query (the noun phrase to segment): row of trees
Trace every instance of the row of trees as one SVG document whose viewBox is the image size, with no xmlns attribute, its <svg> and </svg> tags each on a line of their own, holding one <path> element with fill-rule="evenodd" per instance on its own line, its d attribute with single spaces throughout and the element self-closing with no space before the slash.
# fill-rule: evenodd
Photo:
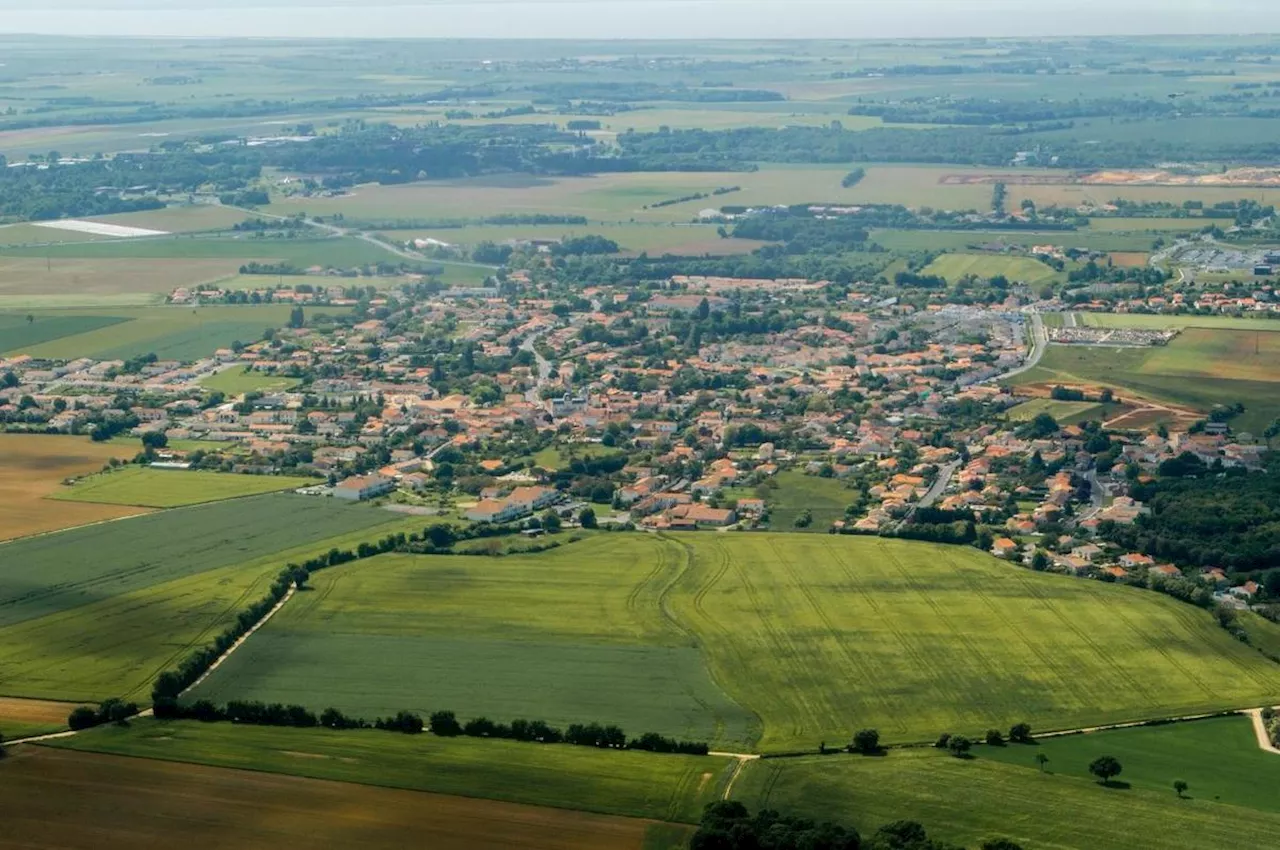
<svg viewBox="0 0 1280 850">
<path fill-rule="evenodd" d="M 361 729 L 368 728 L 414 734 L 422 733 L 425 724 L 419 715 L 403 710 L 393 716 L 372 721 L 350 717 L 334 707 L 326 709 L 318 715 L 303 706 L 274 703 L 269 704 L 257 701 L 230 701 L 222 708 L 208 700 L 201 700 L 185 705 L 172 698 L 157 699 L 152 709 L 158 719 L 191 719 L 206 722 L 229 722 L 243 724 L 300 728 Z"/>
<path fill-rule="evenodd" d="M 463 736 L 507 739 L 543 743 L 559 743 L 608 749 L 631 749 L 662 753 L 706 755 L 710 749 L 705 742 L 682 741 L 653 733 L 647 733 L 629 740 L 621 728 L 615 725 L 587 724 L 571 724 L 563 731 L 540 720 L 517 719 L 509 724 L 498 723 L 484 717 L 474 718 L 462 724 L 452 711 L 439 711 L 430 716 L 430 732 L 441 737 Z"/>
</svg>

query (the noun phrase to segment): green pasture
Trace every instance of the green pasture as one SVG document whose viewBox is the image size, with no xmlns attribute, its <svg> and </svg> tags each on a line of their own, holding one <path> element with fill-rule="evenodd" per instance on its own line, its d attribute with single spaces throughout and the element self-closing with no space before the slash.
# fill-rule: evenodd
<svg viewBox="0 0 1280 850">
<path fill-rule="evenodd" d="M 1187 795 L 1190 799 L 1226 803 L 1280 814 L 1280 800 L 1274 792 L 1280 785 L 1280 756 L 1263 751 L 1258 744 L 1251 719 L 1243 715 L 1148 727 L 1139 727 L 1043 739 L 1033 746 L 982 747 L 977 756 L 1038 771 L 1037 755 L 1046 756 L 1045 770 L 1055 775 L 1091 779 L 1087 766 L 1099 756 L 1108 755 L 1118 758 L 1124 770 L 1115 781 L 1137 788 L 1174 796 L 1172 783 L 1179 778 L 1190 785 Z"/>
<path fill-rule="evenodd" d="M 36 357 L 67 359 L 86 357 L 97 359 L 124 359 L 153 352 L 161 359 L 191 361 L 212 356 L 217 349 L 230 347 L 234 341 L 249 343 L 262 339 L 265 329 L 282 327 L 287 323 L 292 306 L 283 304 L 265 305 L 181 307 L 165 306 L 113 309 L 49 309 L 0 313 L 0 353 L 24 353 Z M 11 331 L 18 343 L 10 346 Z"/>
<path fill-rule="evenodd" d="M 281 566 L 337 547 L 346 548 L 393 531 L 421 527 L 421 523 L 372 509 L 295 496 L 270 495 L 161 512 L 12 542 L 0 547 L 7 567 L 0 575 L 0 677 L 7 695 L 48 699 L 95 700 L 122 694 L 145 700 L 155 675 L 184 657 L 192 647 L 209 641 L 249 603 L 261 597 Z"/>
<path fill-rule="evenodd" d="M 203 471 L 156 469 L 133 465 L 96 474 L 54 493 L 51 497 L 60 500 L 164 508 L 177 507 L 264 494 L 322 483 L 310 478 L 282 476 L 245 475 Z"/>
<path fill-rule="evenodd" d="M 1000 836 L 1036 850 L 1185 850 L 1227 850 L 1270 846 L 1280 823 L 1280 814 L 1205 800 L 1195 795 L 1194 773 L 1188 771 L 1195 799 L 1179 800 L 1166 782 L 1164 790 L 1105 788 L 1088 779 L 1047 773 L 994 761 L 980 748 L 976 759 L 960 760 L 933 749 L 894 751 L 882 758 L 836 756 L 767 760 L 750 763 L 732 789 L 732 797 L 753 809 L 765 807 L 820 820 L 833 819 L 855 826 L 866 836 L 883 824 L 906 818 L 922 822 L 932 837 L 971 847 Z M 1030 758 L 1031 747 L 1009 748 L 1010 756 Z M 1207 758 L 1230 761 L 1235 753 L 1205 754 Z"/>
<path fill-rule="evenodd" d="M 560 444 L 547 447 L 533 455 L 533 459 L 536 465 L 549 470 L 556 470 L 567 469 L 574 459 L 593 459 L 620 454 L 619 450 L 608 447 L 598 443 L 586 443 L 584 444 Z"/>
<path fill-rule="evenodd" d="M 1217 627 L 1207 613 L 1151 592 L 1017 569 L 973 550 L 883 539 L 810 535 L 704 533 L 666 536 L 604 535 L 542 554 L 489 558 L 449 556 L 385 556 L 326 572 L 200 688 L 199 696 L 299 701 L 369 711 L 394 708 L 390 701 L 496 717 L 522 707 L 553 718 L 593 713 L 628 729 L 663 720 L 666 730 L 698 732 L 721 748 L 752 747 L 767 752 L 810 750 L 845 739 L 856 728 L 876 726 L 888 742 L 928 741 L 944 730 L 971 734 L 1025 720 L 1044 730 L 1262 704 L 1280 684 L 1280 669 Z M 677 673 L 664 680 L 649 678 L 661 663 Z M 393 670 L 394 658 L 414 657 L 413 667 Z"/>
<path fill-rule="evenodd" d="M 1188 328 L 1166 345 L 1143 348 L 1051 345 L 1036 368 L 1016 377 L 1014 384 L 1056 383 L 1111 386 L 1124 395 L 1133 395 L 1156 402 L 1181 405 L 1206 413 L 1215 405 L 1245 404 L 1245 412 L 1232 421 L 1233 427 L 1259 434 L 1280 412 L 1280 333 L 1267 332 L 1269 325 L 1253 324 L 1257 331 L 1198 328 Z"/>
<path fill-rule="evenodd" d="M 1176 329 L 1199 328 L 1220 330 L 1265 331 L 1280 331 L 1280 320 L 1263 317 L 1242 317 L 1213 315 L 1173 314 L 1107 313 L 1081 312 L 1076 314 L 1078 323 L 1090 327 L 1152 329 Z"/>
<path fill-rule="evenodd" d="M 893 251 L 951 251 L 960 252 L 990 243 L 1027 247 L 1048 244 L 1065 247 L 1089 248 L 1108 251 L 1127 252 L 1149 251 L 1153 240 L 1150 235 L 1140 235 L 1122 231 L 1110 232 L 1094 232 L 1090 230 L 1066 231 L 1038 231 L 956 230 L 948 231 L 926 230 L 876 229 L 871 231 L 871 240 Z"/>
<path fill-rule="evenodd" d="M 1052 268 L 1037 260 L 1025 257 L 996 254 L 969 254 L 957 253 L 941 255 L 922 270 L 923 274 L 940 276 L 951 282 L 967 275 L 988 278 L 1003 275 L 1011 281 L 1037 282 L 1053 277 L 1056 273 Z"/>
<path fill-rule="evenodd" d="M 1011 421 L 1030 421 L 1043 412 L 1050 414 L 1061 424 L 1073 424 L 1089 419 L 1098 419 L 1104 412 L 1104 406 L 1095 402 L 1085 402 L 1063 401 L 1044 398 L 1036 398 L 1021 403 L 1011 408 L 1006 412 Z"/>
<path fill-rule="evenodd" d="M 136 720 L 128 727 L 104 727 L 50 744 L 73 749 L 263 771 L 389 787 L 681 822 L 696 822 L 705 804 L 719 798 L 733 769 L 731 760 L 723 758 L 653 754 L 634 751 L 604 751 L 591 748 L 463 738 L 449 739 L 426 734 L 410 736 L 373 730 L 347 731 L 255 727 L 178 721 Z"/>
<path fill-rule="evenodd" d="M 5 247 L 2 252 L 6 257 L 21 257 L 97 259 L 232 259 L 244 262 L 288 262 L 302 267 L 321 266 L 352 267 L 381 261 L 396 262 L 402 260 L 378 245 L 353 237 L 320 237 L 308 235 L 295 238 L 261 238 L 249 233 L 233 235 L 204 236 L 186 235 L 74 243 L 36 247 Z"/>
<path fill-rule="evenodd" d="M 685 739 L 745 742 L 751 738 L 751 716 L 725 697 L 708 676 L 699 650 L 662 612 L 656 600 L 679 568 L 680 551 L 652 538 L 628 537 L 619 542 L 598 537 L 544 554 L 501 557 L 388 555 L 315 576 L 315 590 L 303 593 L 190 696 L 215 700 L 252 699 L 335 706 L 357 715 L 379 715 L 407 707 L 422 712 L 445 709 L 467 718 L 484 715 L 501 720 L 532 716 L 560 725 L 591 722 L 616 723 L 632 734 L 653 731 Z"/>
<path fill-rule="evenodd" d="M 716 224 L 693 224 L 689 222 L 641 223 L 602 221 L 581 225 L 470 225 L 458 228 L 429 228 L 382 231 L 390 239 L 405 242 L 418 238 L 432 238 L 452 244 L 471 247 L 485 240 L 501 243 L 511 240 L 549 240 L 594 235 L 603 236 L 618 243 L 623 252 L 634 253 L 693 255 L 711 254 L 715 255 L 748 253 L 764 243 L 753 240 L 719 238 Z M 717 208 L 733 195 L 712 199 L 704 199 L 703 203 Z M 691 216 L 705 207 L 690 201 Z M 446 265 L 446 271 L 459 267 Z"/>
<path fill-rule="evenodd" d="M 201 386 L 213 391 L 221 391 L 228 397 L 240 395 L 251 392 L 274 392 L 290 390 L 299 383 L 299 379 L 237 367 L 222 370 L 201 380 Z"/>
<path fill-rule="evenodd" d="M 763 498 L 769 511 L 771 528 L 780 531 L 827 532 L 835 521 L 844 519 L 846 507 L 857 499 L 858 493 L 848 488 L 838 479 L 806 475 L 796 470 L 785 470 L 768 479 L 758 487 L 733 487 L 724 493 L 729 499 L 752 498 Z M 808 509 L 813 521 L 804 529 L 795 527 L 795 521 Z"/>
</svg>

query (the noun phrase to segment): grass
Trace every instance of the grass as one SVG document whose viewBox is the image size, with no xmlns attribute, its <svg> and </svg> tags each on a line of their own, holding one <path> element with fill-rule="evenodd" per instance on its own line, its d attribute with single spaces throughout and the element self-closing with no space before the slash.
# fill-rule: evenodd
<svg viewBox="0 0 1280 850">
<path fill-rule="evenodd" d="M 1042 413 L 1049 413 L 1061 424 L 1073 424 L 1095 417 L 1105 409 L 1103 405 L 1095 402 L 1077 402 L 1039 398 L 1026 401 L 1008 409 L 1007 414 L 1011 421 L 1029 421 Z"/>
<path fill-rule="evenodd" d="M 286 562 L 302 560 L 334 547 L 353 548 L 359 542 L 421 525 L 385 512 L 302 497 L 272 495 L 169 511 L 12 542 L 0 547 L 7 568 L 0 575 L 0 676 L 6 695 L 59 700 L 93 700 L 122 695 L 145 700 L 155 675 L 224 628 L 247 603 L 261 597 L 275 574 Z"/>
<path fill-rule="evenodd" d="M 353 237 L 256 238 L 248 235 L 210 237 L 180 236 L 71 243 L 29 248 L 16 247 L 4 249 L 4 256 L 51 258 L 55 265 L 65 259 L 231 260 L 235 266 L 250 260 L 288 262 L 304 267 L 319 265 L 350 267 L 381 261 L 399 261 L 392 253 L 369 242 Z"/>
<path fill-rule="evenodd" d="M 857 494 L 837 479 L 806 475 L 797 471 L 790 470 L 777 473 L 767 484 L 752 491 L 736 488 L 725 495 L 731 498 L 764 496 L 770 515 L 769 527 L 781 531 L 800 531 L 826 533 L 833 523 L 844 518 L 846 507 L 857 499 Z M 795 522 L 807 510 L 813 519 L 810 525 L 802 529 L 796 527 Z"/>
<path fill-rule="evenodd" d="M 82 436 L 12 434 L 0 434 L 0 514 L 5 518 L 0 528 L 0 540 L 53 531 L 64 528 L 112 519 L 144 512 L 135 508 L 99 505 L 61 504 L 44 498 L 57 490 L 64 478 L 97 472 L 111 458 L 130 458 L 141 449 L 96 443 Z"/>
<path fill-rule="evenodd" d="M 550 446 L 537 452 L 533 457 L 534 462 L 543 469 L 554 470 L 567 469 L 574 459 L 592 459 L 613 456 L 621 453 L 617 450 L 597 443 L 571 444 Z"/>
<path fill-rule="evenodd" d="M 942 254 L 922 270 L 923 274 L 941 276 L 952 283 L 967 275 L 974 275 L 981 278 L 990 278 L 1001 274 L 1011 281 L 1037 282 L 1055 276 L 1055 271 L 1039 261 L 1026 257 L 997 254 L 958 254 Z"/>
<path fill-rule="evenodd" d="M 235 274 L 240 266 L 235 259 L 169 257 L 157 258 L 131 258 L 121 247 L 121 255 L 100 258 L 73 256 L 58 252 L 106 250 L 122 243 L 110 242 L 60 246 L 28 251 L 21 256 L 0 255 L 0 295 L 7 304 L 21 309 L 26 299 L 46 299 L 50 303 L 65 306 L 96 306 L 106 299 L 132 295 L 159 302 L 175 288 L 218 282 Z"/>
<path fill-rule="evenodd" d="M 560 726 L 578 722 L 616 723 L 633 736 L 648 731 L 694 740 L 747 741 L 751 717 L 722 694 L 709 678 L 697 647 L 662 615 L 656 600 L 677 569 L 679 552 L 652 538 L 631 537 L 620 543 L 599 537 L 543 555 L 512 555 L 497 559 L 471 556 L 383 556 L 316 576 L 314 590 L 300 595 L 198 689 L 190 698 L 257 699 L 336 707 L 367 718 L 408 708 L 424 713 L 447 708 L 465 719 L 482 715 L 506 721 L 520 717 L 539 718 Z"/>
<path fill-rule="evenodd" d="M 705 533 L 666 536 L 606 535 L 541 554 L 505 557 L 387 556 L 320 574 L 315 590 L 298 597 L 205 684 L 198 695 L 225 699 L 245 697 L 386 711 L 407 704 L 507 719 L 533 713 L 564 722 L 578 713 L 639 730 L 698 733 L 722 748 L 753 747 L 765 752 L 808 750 L 844 740 L 856 727 L 873 726 L 890 742 L 932 741 L 943 730 L 973 734 L 1025 720 L 1039 729 L 1067 728 L 1262 704 L 1275 694 L 1280 668 L 1218 628 L 1207 613 L 1147 591 L 1016 569 L 970 549 L 879 539 L 806 535 Z M 663 679 L 650 679 L 664 663 L 672 672 Z M 1259 623 L 1263 636 L 1275 634 L 1274 625 Z M 407 670 L 397 659 L 415 658 Z"/>
<path fill-rule="evenodd" d="M 904 818 L 921 821 L 932 837 L 972 847 L 998 836 L 1038 850 L 1129 850 L 1138 846 L 1147 850 L 1224 850 L 1270 846 L 1280 823 L 1280 815 L 1201 799 L 1177 800 L 1171 788 L 1158 792 L 1136 787 L 1128 790 L 1105 788 L 1090 780 L 1047 774 L 982 758 L 961 761 L 933 750 L 895 751 L 886 758 L 826 757 L 768 760 L 750 763 L 733 788 L 733 797 L 753 809 L 765 807 L 820 820 L 835 819 L 857 827 L 865 836 L 884 824 Z"/>
<path fill-rule="evenodd" d="M 1076 314 L 1080 324 L 1092 327 L 1151 329 L 1186 328 L 1199 328 L 1256 331 L 1280 331 L 1280 321 L 1263 317 L 1256 318 L 1212 315 L 1177 315 L 1119 314 L 1086 312 Z"/>
<path fill-rule="evenodd" d="M 1122 394 L 1161 403 L 1180 405 L 1206 413 L 1216 404 L 1244 403 L 1246 412 L 1232 421 L 1233 427 L 1258 434 L 1280 414 L 1280 333 L 1200 328 L 1188 328 L 1164 347 L 1121 348 L 1050 345 L 1038 367 L 1017 377 L 1016 384 L 1057 383 L 1112 387 Z"/>
<path fill-rule="evenodd" d="M 307 850 L 320 844 L 386 850 L 415 846 L 452 850 L 586 850 L 602 846 L 641 850 L 652 824 L 647 821 L 270 774 L 28 746 L 17 751 L 0 775 L 0 792 L 6 800 L 6 840 L 15 844 L 69 847 L 123 846 L 157 848 L 185 842 L 204 847 L 271 847 L 283 850 Z M 307 761 L 306 753 L 291 756 L 299 763 Z"/>
<path fill-rule="evenodd" d="M 755 240 L 719 238 L 716 224 L 692 224 L 688 222 L 643 223 L 604 221 L 575 226 L 555 225 L 472 225 L 460 228 L 449 228 L 383 231 L 389 238 L 405 242 L 417 238 L 434 238 L 451 244 L 473 246 L 482 241 L 506 242 L 510 240 L 570 238 L 590 234 L 597 234 L 616 241 L 624 253 L 659 255 L 668 253 L 680 255 L 724 255 L 749 253 L 765 243 Z M 729 202 L 733 195 L 726 195 L 681 205 L 683 209 L 696 211 Z"/>
<path fill-rule="evenodd" d="M 283 327 L 288 320 L 291 307 L 287 305 L 217 306 L 198 307 L 159 306 L 113 310 L 91 309 L 49 309 L 30 311 L 0 312 L 0 327 L 22 327 L 27 315 L 33 315 L 32 328 L 52 322 L 54 329 L 43 338 L 0 352 L 7 354 L 25 353 L 38 358 L 67 359 L 86 357 L 97 359 L 123 359 L 154 352 L 159 358 L 190 361 L 212 356 L 217 349 L 230 347 L 234 341 L 248 343 L 261 339 L 265 329 Z M 311 308 L 308 313 L 312 315 L 323 308 Z M 105 317 L 122 321 L 104 322 Z"/>
<path fill-rule="evenodd" d="M 1100 756 L 1109 754 L 1119 760 L 1124 769 L 1117 781 L 1135 788 L 1173 795 L 1172 782 L 1180 778 L 1190 785 L 1189 798 L 1226 803 L 1280 814 L 1280 801 L 1273 791 L 1280 782 L 1280 758 L 1259 748 L 1250 717 L 1235 716 L 1150 727 L 1140 727 L 1045 739 L 1033 746 L 983 747 L 978 757 L 1039 771 L 1035 759 L 1040 753 L 1049 759 L 1045 769 L 1056 775 L 1091 780 L 1087 765 Z"/>
<path fill-rule="evenodd" d="M 81 480 L 74 485 L 55 492 L 51 497 L 59 500 L 163 508 L 171 508 L 264 494 L 317 484 L 317 480 L 303 477 L 245 475 L 198 471 L 156 469 L 138 466 L 128 466 L 121 469 L 106 472 Z"/>
<path fill-rule="evenodd" d="M 695 822 L 704 804 L 717 798 L 731 770 L 730 759 L 608 751 L 564 745 L 545 745 L 464 738 L 448 739 L 430 735 L 410 736 L 374 731 L 303 730 L 148 720 L 135 722 L 128 728 L 105 728 L 58 742 L 59 747 L 289 774 L 373 785 L 680 822 Z"/>
<path fill-rule="evenodd" d="M 289 390 L 298 385 L 299 379 L 234 367 L 218 372 L 202 380 L 200 385 L 207 389 L 220 391 L 229 396 L 236 396 L 251 392 L 275 392 Z"/>
</svg>

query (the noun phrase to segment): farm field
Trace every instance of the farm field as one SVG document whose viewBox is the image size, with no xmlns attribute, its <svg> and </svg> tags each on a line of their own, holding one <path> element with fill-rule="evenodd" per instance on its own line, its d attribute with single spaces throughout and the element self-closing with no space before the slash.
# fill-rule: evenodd
<svg viewBox="0 0 1280 850">
<path fill-rule="evenodd" d="M 1088 230 L 1098 232 L 1125 231 L 1163 231 L 1192 232 L 1204 227 L 1208 220 L 1200 218 L 1154 218 L 1132 217 L 1111 217 L 1095 216 L 1090 219 Z"/>
<path fill-rule="evenodd" d="M 1024 200 L 1031 200 L 1041 209 L 1049 206 L 1072 207 L 1087 203 L 1099 206 L 1119 200 L 1141 203 L 1164 202 L 1180 205 L 1187 201 L 1198 201 L 1210 208 L 1214 203 L 1251 199 L 1263 205 L 1274 204 L 1280 201 L 1280 189 L 1244 186 L 1226 187 L 1198 186 L 1116 185 L 1091 184 L 1025 185 L 1010 184 L 1007 188 L 1007 205 L 1009 209 L 1018 209 Z M 1197 219 L 1188 219 L 1187 230 L 1198 230 Z"/>
<path fill-rule="evenodd" d="M 1244 403 L 1245 412 L 1232 421 L 1233 427 L 1259 434 L 1280 412 L 1280 333 L 1222 329 L 1188 328 L 1167 345 L 1148 348 L 1117 348 L 1050 345 L 1038 367 L 1017 377 L 1013 383 L 1021 385 L 1059 383 L 1094 386 L 1111 386 L 1119 392 L 1159 403 L 1185 406 L 1206 413 L 1216 404 Z"/>
<path fill-rule="evenodd" d="M 784 166 L 772 164 L 750 173 L 694 172 L 609 173 L 591 177 L 546 178 L 517 175 L 438 181 L 400 186 L 363 185 L 338 198 L 281 198 L 274 201 L 268 211 L 282 216 L 304 211 L 309 215 L 343 214 L 348 220 L 475 217 L 508 213 L 551 213 L 583 216 L 599 221 L 660 223 L 688 221 L 707 206 L 784 204 L 828 201 L 867 202 L 878 192 L 889 192 L 900 175 L 888 174 L 880 188 L 864 189 L 876 169 L 869 169 L 867 179 L 853 188 L 843 188 L 840 182 L 850 167 L 836 166 Z M 663 207 L 644 209 L 656 202 L 737 185 L 741 191 Z M 989 186 L 973 194 L 990 198 Z M 902 168 L 886 168 L 895 173 Z"/>
<path fill-rule="evenodd" d="M 1253 331 L 1280 331 L 1280 321 L 1263 317 L 1256 318 L 1208 315 L 1184 315 L 1124 314 L 1083 312 L 1074 314 L 1078 323 L 1090 327 L 1154 329 L 1175 328 L 1179 329 L 1196 328 Z"/>
<path fill-rule="evenodd" d="M 1103 405 L 1093 402 L 1083 402 L 1063 401 L 1045 398 L 1039 398 L 1026 401 L 1011 408 L 1006 412 L 1011 421 L 1029 421 L 1042 413 L 1049 413 L 1061 424 L 1067 425 L 1094 418 L 1104 410 Z"/>
<path fill-rule="evenodd" d="M 67 501 L 163 508 L 172 508 L 288 490 L 320 483 L 316 479 L 299 477 L 245 475 L 199 471 L 154 469 L 134 465 L 95 475 L 52 493 L 52 498 Z"/>
<path fill-rule="evenodd" d="M 997 836 L 1037 850 L 1129 850 L 1139 847 L 1149 850 L 1226 850 L 1269 846 L 1280 823 L 1280 815 L 1203 799 L 1178 800 L 1168 784 L 1164 790 L 1104 788 L 1092 780 L 1056 775 L 986 759 L 984 747 L 978 747 L 978 758 L 963 761 L 933 750 L 896 751 L 884 758 L 826 757 L 767 760 L 750 763 L 733 788 L 732 797 L 753 809 L 766 807 L 817 819 L 835 819 L 856 826 L 865 836 L 883 824 L 907 817 L 922 823 L 933 837 L 972 847 Z"/>
<path fill-rule="evenodd" d="M 15 434 L 0 434 L 0 514 L 5 518 L 0 527 L 0 540 L 8 539 L 144 513 L 145 509 L 121 506 L 62 504 L 45 498 L 56 491 L 65 478 L 96 472 L 113 457 L 127 459 L 137 452 L 124 447 L 91 442 L 87 437 Z"/>
<path fill-rule="evenodd" d="M 720 797 L 733 763 L 727 758 L 654 754 L 635 751 L 603 751 L 590 748 L 467 738 L 443 738 L 428 734 L 410 736 L 369 730 L 336 732 L 323 729 L 270 728 L 177 721 L 138 720 L 128 728 L 104 728 L 59 742 L 72 749 L 247 769 L 437 793 L 680 822 L 696 822 L 705 803 Z"/>
<path fill-rule="evenodd" d="M 464 719 L 482 715 L 506 722 L 524 716 L 558 725 L 593 722 L 616 723 L 633 736 L 650 731 L 689 740 L 750 741 L 751 716 L 724 696 L 708 676 L 699 650 L 659 609 L 657 598 L 679 570 L 679 551 L 659 540 L 631 537 L 619 543 L 598 537 L 539 555 L 511 555 L 501 558 L 387 555 L 316 575 L 314 591 L 299 595 L 189 697 L 215 700 L 255 699 L 337 707 L 356 716 L 375 717 L 406 708 L 425 714 L 446 708 Z"/>
<path fill-rule="evenodd" d="M 124 359 L 154 352 L 161 359 L 194 360 L 212 356 L 217 349 L 231 346 L 237 340 L 246 343 L 258 341 L 267 327 L 282 327 L 288 320 L 291 307 L 286 305 L 223 306 L 216 305 L 196 308 L 168 306 L 134 308 L 40 309 L 29 311 L 0 312 L 0 354 L 24 353 L 36 357 L 63 359 L 90 357 L 97 359 Z M 16 335 L 12 347 L 6 329 L 12 329 Z M 308 313 L 313 315 L 325 308 L 314 308 Z M 35 321 L 27 322 L 27 315 L 32 315 Z"/>
<path fill-rule="evenodd" d="M 966 275 L 975 275 L 982 278 L 987 278 L 1002 275 L 1013 281 L 1037 282 L 1052 277 L 1056 274 L 1054 270 L 1040 261 L 1026 257 L 1017 257 L 1001 255 L 953 254 L 943 254 L 923 269 L 922 274 L 940 276 L 953 283 Z"/>
<path fill-rule="evenodd" d="M 1134 252 L 1151 250 L 1151 236 L 1123 232 L 1057 231 L 1020 231 L 974 230 L 939 231 L 890 229 L 876 229 L 871 231 L 871 240 L 891 250 L 903 251 L 926 250 L 964 251 L 991 242 L 1027 247 L 1046 244 L 1111 251 Z"/>
<path fill-rule="evenodd" d="M 200 385 L 211 390 L 220 391 L 229 397 L 240 395 L 250 392 L 272 392 L 290 390 L 299 383 L 299 379 L 255 371 L 251 371 L 238 367 L 233 367 L 218 372 L 202 380 Z"/>
<path fill-rule="evenodd" d="M 0 575 L 0 677 L 7 695 L 59 700 L 99 700 L 112 695 L 146 699 L 153 676 L 225 627 L 248 602 L 261 597 L 279 569 L 288 561 L 299 561 L 334 547 L 352 548 L 360 541 L 422 525 L 386 512 L 293 496 L 267 496 L 174 510 L 12 542 L 2 546 L 8 567 Z"/>
<path fill-rule="evenodd" d="M 3 257 L 38 258 L 43 264 L 47 257 L 55 267 L 59 261 L 75 259 L 103 261 L 113 259 L 152 260 L 220 260 L 230 262 L 234 270 L 247 261 L 272 262 L 289 262 L 305 268 L 315 265 L 346 267 L 399 259 L 384 248 L 354 237 L 255 238 L 246 234 L 214 236 L 181 235 L 141 239 L 120 239 L 31 247 L 11 247 L 3 249 Z"/>
<path fill-rule="evenodd" d="M 661 538 L 605 535 L 546 553 L 494 559 L 385 556 L 320 574 L 314 592 L 299 596 L 192 696 L 220 700 L 247 698 L 328 705 L 370 714 L 411 704 L 507 719 L 527 713 L 562 722 L 582 705 L 631 731 L 667 718 L 666 734 L 700 734 L 721 748 L 752 746 L 766 752 L 805 750 L 846 738 L 855 727 L 876 726 L 889 742 L 932 741 L 942 730 L 975 733 L 1025 720 L 1043 730 L 1262 704 L 1280 687 L 1280 669 L 1218 628 L 1207 613 L 1141 590 L 1019 570 L 969 550 L 909 542 L 828 536 L 689 534 Z M 640 683 L 664 666 L 678 675 Z M 391 659 L 415 657 L 409 672 Z M 691 695 L 708 706 L 697 712 L 687 703 Z M 520 666 L 556 673 L 540 679 Z M 581 682 L 571 666 L 592 671 Z M 746 711 L 717 694 L 715 683 Z"/>
<path fill-rule="evenodd" d="M 65 847 L 114 846 L 161 850 L 181 843 L 191 846 L 313 848 L 322 834 L 325 846 L 392 849 L 412 844 L 445 850 L 519 848 L 531 850 L 576 850 L 604 846 L 641 850 L 651 824 L 646 821 L 270 774 L 27 746 L 14 753 L 0 777 L 0 792 L 6 800 L 6 843 Z"/>
<path fill-rule="evenodd" d="M 941 731 L 975 733 L 1025 720 L 1044 730 L 1258 704 L 1273 698 L 1280 681 L 1280 669 L 1218 628 L 1209 614 L 1157 594 L 1010 567 L 984 554 L 959 548 L 880 539 L 754 535 L 675 536 L 673 542 L 687 549 L 692 562 L 667 599 L 676 617 L 700 638 L 713 675 L 735 699 L 761 716 L 761 751 L 804 749 L 847 738 L 851 729 L 874 726 L 891 742 L 933 741 Z"/>
<path fill-rule="evenodd" d="M 53 701 L 0 697 L 0 734 L 7 740 L 53 732 L 65 728 L 68 715 L 79 704 Z"/>
<path fill-rule="evenodd" d="M 458 228 L 433 228 L 381 231 L 390 239 L 406 242 L 416 238 L 432 238 L 452 244 L 472 246 L 486 240 L 500 243 L 517 239 L 557 239 L 597 234 L 616 241 L 624 253 L 633 254 L 644 252 L 654 255 L 669 253 L 680 255 L 723 255 L 748 253 L 766 243 L 747 239 L 723 239 L 717 235 L 717 225 L 696 225 L 685 222 L 643 223 L 600 222 L 583 225 L 474 225 Z M 693 214 L 709 205 L 733 197 L 729 195 L 687 204 Z"/>
<path fill-rule="evenodd" d="M 1124 729 L 1044 739 L 1033 746 L 981 748 L 979 757 L 1039 771 L 1035 757 L 1041 753 L 1049 759 L 1045 769 L 1055 775 L 1091 779 L 1087 766 L 1097 757 L 1108 754 L 1120 760 L 1124 770 L 1117 780 L 1137 788 L 1172 795 L 1172 782 L 1179 778 L 1189 783 L 1191 799 L 1226 803 L 1280 814 L 1280 802 L 1274 791 L 1280 781 L 1280 756 L 1260 750 L 1250 717 L 1233 716 L 1159 726 Z"/>
<path fill-rule="evenodd" d="M 145 295 L 159 301 L 175 288 L 216 282 L 237 272 L 240 263 L 230 259 L 157 259 L 37 257 L 33 256 L 19 257 L 7 255 L 0 258 L 0 305 L 24 306 L 32 298 L 39 304 L 73 306 L 77 304 L 95 305 L 103 298 L 109 303 L 123 295 L 130 295 L 141 301 Z"/>
</svg>

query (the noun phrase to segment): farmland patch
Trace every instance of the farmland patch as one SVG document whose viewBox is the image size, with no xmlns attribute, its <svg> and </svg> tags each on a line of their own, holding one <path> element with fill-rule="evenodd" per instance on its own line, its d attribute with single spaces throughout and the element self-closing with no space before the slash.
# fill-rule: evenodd
<svg viewBox="0 0 1280 850">
<path fill-rule="evenodd" d="M 59 500 L 163 508 L 177 507 L 263 494 L 317 484 L 316 479 L 285 476 L 242 475 L 200 471 L 155 469 L 137 466 L 128 467 L 98 474 L 56 491 L 51 497 Z"/>
</svg>

